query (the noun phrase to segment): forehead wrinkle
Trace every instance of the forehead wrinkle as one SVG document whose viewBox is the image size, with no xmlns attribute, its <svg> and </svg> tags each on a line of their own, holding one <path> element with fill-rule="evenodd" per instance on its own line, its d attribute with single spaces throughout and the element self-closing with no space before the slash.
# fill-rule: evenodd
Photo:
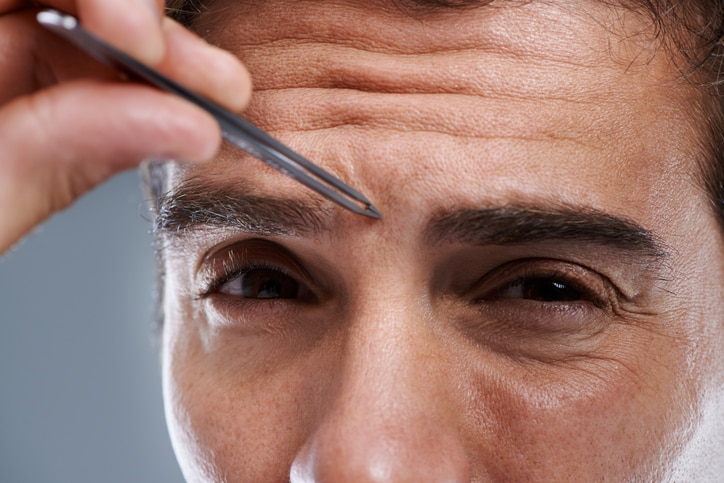
<svg viewBox="0 0 724 483">
<path fill-rule="evenodd" d="M 439 92 L 443 90 L 458 92 L 480 93 L 508 80 L 504 75 L 496 75 L 502 66 L 515 66 L 526 71 L 524 75 L 532 80 L 537 78 L 540 71 L 551 66 L 596 69 L 600 77 L 605 70 L 621 70 L 631 62 L 609 66 L 604 61 L 610 60 L 608 37 L 601 32 L 592 45 L 568 31 L 582 26 L 557 25 L 557 29 L 548 28 L 545 37 L 535 30 L 540 19 L 532 15 L 530 20 L 510 19 L 510 24 L 495 34 L 492 27 L 483 28 L 474 22 L 475 29 L 468 27 L 450 32 L 458 24 L 411 28 L 399 34 L 400 26 L 392 22 L 389 27 L 394 36 L 379 43 L 391 48 L 364 44 L 361 39 L 374 35 L 364 31 L 330 39 L 316 35 L 317 21 L 308 27 L 316 34 L 303 38 L 282 32 L 262 43 L 256 38 L 232 31 L 227 34 L 226 42 L 241 58 L 257 80 L 254 90 L 300 87 L 346 88 L 380 92 Z M 525 32 L 519 32 L 520 37 L 513 37 L 504 30 L 517 28 Z M 565 72 L 560 71 L 559 81 L 566 81 Z"/>
<path fill-rule="evenodd" d="M 600 54 L 608 56 L 616 43 L 629 39 L 637 44 L 648 45 L 653 38 L 638 39 L 652 28 L 650 22 L 637 15 L 624 15 L 631 10 L 617 7 L 616 2 L 578 2 L 532 1 L 528 0 L 496 2 L 490 8 L 452 9 L 450 14 L 415 20 L 397 10 L 390 11 L 383 6 L 398 3 L 389 0 L 370 4 L 358 2 L 295 2 L 280 8 L 281 2 L 265 2 L 255 7 L 228 0 L 223 5 L 234 5 L 223 17 L 215 9 L 204 15 L 215 20 L 205 33 L 210 41 L 238 54 L 257 78 L 257 68 L 269 63 L 267 55 L 279 55 L 297 48 L 311 47 L 305 55 L 299 58 L 299 52 L 291 52 L 288 61 L 309 62 L 315 67 L 308 74 L 319 68 L 334 68 L 338 62 L 333 62 L 325 55 L 315 55 L 313 47 L 337 47 L 341 56 L 347 48 L 359 54 L 441 54 L 468 51 L 506 55 L 520 59 L 540 58 L 564 62 L 582 54 L 582 47 L 597 58 L 587 58 L 589 67 L 600 65 Z M 259 23 L 259 16 L 266 18 L 266 22 Z M 257 62 L 256 51 L 263 51 Z"/>
<path fill-rule="evenodd" d="M 456 94 L 409 94 L 402 96 L 371 93 L 354 93 L 331 91 L 314 95 L 315 103 L 303 112 L 285 112 L 277 106 L 290 102 L 294 96 L 306 95 L 295 89 L 285 93 L 276 91 L 273 96 L 257 95 L 248 115 L 254 118 L 259 126 L 277 134 L 308 134 L 316 132 L 325 132 L 324 136 L 378 136 L 384 133 L 440 135 L 460 140 L 495 140 L 557 142 L 565 142 L 591 149 L 607 129 L 614 130 L 616 126 L 603 125 L 592 133 L 585 129 L 603 108 L 593 105 L 593 101 L 581 102 L 556 99 L 535 102 L 540 109 L 532 113 L 529 107 L 531 101 L 523 102 L 518 99 L 486 98 Z M 564 116 L 557 113 L 570 106 L 568 115 Z M 272 117 L 263 115 L 271 111 L 280 112 Z M 421 104 L 422 95 L 429 102 Z M 495 109 L 496 116 L 489 115 Z M 559 111 L 553 111 L 554 105 Z"/>
<path fill-rule="evenodd" d="M 325 230 L 331 222 L 331 212 L 326 202 L 308 199 L 253 194 L 243 186 L 231 186 L 215 182 L 206 181 L 196 178 L 189 178 L 182 181 L 173 189 L 161 197 L 154 225 L 154 232 L 172 236 L 182 236 L 191 231 L 210 227 L 229 228 L 262 236 L 298 236 L 304 234 L 316 234 Z"/>
<path fill-rule="evenodd" d="M 597 122 L 613 109 L 628 108 L 644 93 L 648 97 L 662 95 L 668 99 L 669 93 L 655 88 L 659 76 L 653 76 L 648 68 L 633 76 L 628 62 L 616 63 L 608 56 L 610 35 L 595 36 L 595 45 L 582 45 L 577 33 L 592 25 L 576 20 L 586 16 L 579 12 L 576 19 L 557 19 L 556 35 L 538 35 L 542 16 L 546 19 L 554 13 L 538 9 L 495 29 L 486 25 L 464 35 L 459 41 L 470 42 L 461 47 L 442 22 L 434 28 L 429 25 L 384 30 L 386 36 L 402 30 L 405 38 L 422 38 L 420 42 L 400 42 L 397 36 L 379 41 L 384 45 L 411 45 L 426 52 L 443 49 L 428 55 L 382 52 L 366 46 L 325 45 L 325 31 L 319 32 L 319 19 L 305 19 L 301 26 L 295 21 L 273 26 L 269 43 L 259 44 L 259 39 L 242 28 L 229 28 L 228 40 L 254 75 L 255 94 L 244 116 L 268 130 L 302 130 L 341 125 L 421 128 L 436 131 L 444 127 L 452 133 L 476 135 L 486 127 L 496 133 L 517 130 L 513 135 L 520 135 L 537 129 L 572 139 L 598 138 L 608 130 L 617 130 L 623 123 Z M 367 28 L 358 33 L 359 25 L 351 25 L 354 31 L 341 38 L 378 37 L 377 29 Z M 514 111 L 513 103 L 542 103 L 537 110 L 526 105 Z M 345 25 L 343 14 L 332 22 Z M 520 38 L 510 35 L 521 26 Z M 463 23 L 471 29 L 472 18 Z M 502 20 L 489 22 L 493 25 L 506 22 Z M 556 58 L 549 58 L 551 52 L 558 53 Z M 621 119 L 633 119 L 635 113 Z M 283 38 L 284 44 L 274 44 Z"/>
</svg>

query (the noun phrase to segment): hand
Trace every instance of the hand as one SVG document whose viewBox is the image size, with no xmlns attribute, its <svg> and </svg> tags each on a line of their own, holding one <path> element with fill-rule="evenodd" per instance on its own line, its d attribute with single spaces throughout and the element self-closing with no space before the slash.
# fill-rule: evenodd
<svg viewBox="0 0 724 483">
<path fill-rule="evenodd" d="M 217 123 L 204 112 L 180 99 L 146 86 L 121 82 L 116 73 L 90 59 L 86 55 L 36 24 L 37 4 L 23 0 L 0 0 L 0 254 L 7 250 L 35 226 L 117 172 L 136 166 L 143 159 L 162 156 L 182 160 L 201 161 L 212 157 L 221 141 Z M 163 15 L 163 0 L 43 0 L 48 6 L 77 16 L 87 29 L 128 54 L 234 111 L 242 110 L 250 97 L 251 85 L 248 73 L 232 55 L 211 46 Z"/>
</svg>

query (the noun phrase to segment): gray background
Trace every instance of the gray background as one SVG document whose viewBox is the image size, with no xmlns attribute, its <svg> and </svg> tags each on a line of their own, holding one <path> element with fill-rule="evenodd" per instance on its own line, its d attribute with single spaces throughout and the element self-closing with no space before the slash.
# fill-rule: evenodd
<svg viewBox="0 0 724 483">
<path fill-rule="evenodd" d="M 129 171 L 79 200 L 74 207 L 50 220 L 0 260 L 0 482 L 183 482 L 173 455 L 164 422 L 157 351 L 152 340 L 154 257 L 137 175 Z"/>
</svg>

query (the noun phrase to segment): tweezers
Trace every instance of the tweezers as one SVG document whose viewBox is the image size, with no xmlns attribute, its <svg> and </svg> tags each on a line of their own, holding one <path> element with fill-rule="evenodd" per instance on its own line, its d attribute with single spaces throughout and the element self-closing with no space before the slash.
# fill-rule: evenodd
<svg viewBox="0 0 724 483">
<path fill-rule="evenodd" d="M 96 59 L 134 79 L 138 79 L 183 98 L 205 110 L 214 117 L 221 127 L 222 135 L 226 140 L 281 172 L 334 202 L 355 213 L 375 218 L 382 218 L 381 214 L 367 198 L 340 180 L 267 134 L 256 126 L 152 69 L 111 46 L 83 28 L 75 17 L 53 10 L 43 10 L 37 14 L 37 20 L 41 25 L 63 37 Z"/>
</svg>

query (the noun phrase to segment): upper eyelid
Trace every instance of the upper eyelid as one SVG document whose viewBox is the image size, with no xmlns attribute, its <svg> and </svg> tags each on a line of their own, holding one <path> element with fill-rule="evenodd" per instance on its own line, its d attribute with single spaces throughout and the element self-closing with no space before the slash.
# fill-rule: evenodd
<svg viewBox="0 0 724 483">
<path fill-rule="evenodd" d="M 574 285 L 577 290 L 594 293 L 597 299 L 605 299 L 607 294 L 596 294 L 595 290 L 580 281 L 580 277 L 576 277 L 574 271 L 579 270 L 585 271 L 585 274 L 595 277 L 601 281 L 604 288 L 609 288 L 615 291 L 617 297 L 624 297 L 621 292 L 608 278 L 596 271 L 582 265 L 564 261 L 549 259 L 537 259 L 524 259 L 512 261 L 487 273 L 475 282 L 473 290 L 478 291 L 480 286 L 492 277 L 503 279 L 510 278 L 503 283 L 495 283 L 490 292 L 499 292 L 512 285 L 530 278 L 556 278 L 563 279 Z M 564 265 L 570 267 L 569 272 L 553 265 L 556 264 Z M 540 265 L 552 265 L 549 269 Z M 522 272 L 515 273 L 518 269 Z M 478 299 L 484 300 L 484 296 Z M 498 273 L 502 271 L 508 273 Z M 529 266 L 534 264 L 538 266 Z"/>
<path fill-rule="evenodd" d="M 276 270 L 290 277 L 303 284 L 312 290 L 319 285 L 315 279 L 310 274 L 297 254 L 280 244 L 266 239 L 251 238 L 224 245 L 220 248 L 209 250 L 205 255 L 197 272 L 198 298 L 204 298 L 210 295 L 224 283 L 243 273 L 243 270 L 249 267 L 254 268 Z"/>
<path fill-rule="evenodd" d="M 277 270 L 305 285 L 315 292 L 319 290 L 326 291 L 337 284 L 330 285 L 328 270 L 323 270 L 321 280 L 316 265 L 311 265 L 318 277 L 313 277 L 305 267 L 305 261 L 293 251 L 278 242 L 259 238 L 251 238 L 223 244 L 222 248 L 210 249 L 206 254 L 197 275 L 199 282 L 195 285 L 202 288 L 195 291 L 199 299 L 209 295 L 222 284 L 242 272 L 242 266 Z M 624 300 L 629 300 L 621 290 L 605 275 L 578 261 L 541 257 L 512 259 L 486 270 L 485 274 L 467 286 L 477 287 L 493 273 L 503 270 L 517 274 L 502 274 L 506 277 L 512 275 L 512 278 L 495 288 L 496 292 L 504 286 L 527 277 L 536 276 L 557 277 L 572 281 L 576 288 L 586 293 L 590 291 L 588 285 L 579 281 L 580 277 L 574 277 L 575 273 L 560 267 L 577 267 L 581 270 L 594 275 L 600 279 L 615 292 L 616 296 Z M 254 250 L 258 250 L 261 255 L 244 258 L 243 255 L 258 253 Z M 219 262 L 230 264 L 221 270 Z M 598 298 L 611 298 L 602 292 Z M 283 263 L 277 263 L 280 259 Z"/>
<path fill-rule="evenodd" d="M 225 268 L 220 276 L 215 276 L 211 274 L 202 283 L 201 289 L 199 290 L 198 299 L 206 298 L 218 290 L 225 284 L 230 282 L 250 271 L 257 270 L 272 270 L 277 271 L 285 275 L 298 281 L 297 276 L 280 267 L 274 265 L 262 263 L 251 263 L 246 265 L 227 269 Z"/>
<path fill-rule="evenodd" d="M 542 273 L 537 275 L 532 275 L 522 276 L 495 290 L 493 299 L 497 299 L 497 294 L 500 294 L 513 287 L 526 281 L 526 280 L 547 278 L 551 280 L 564 282 L 564 283 L 582 294 L 582 300 L 587 300 L 598 306 L 604 307 L 609 305 L 603 297 L 595 291 L 585 286 L 578 281 L 569 277 L 563 276 L 558 276 L 554 274 L 549 274 Z"/>
</svg>

